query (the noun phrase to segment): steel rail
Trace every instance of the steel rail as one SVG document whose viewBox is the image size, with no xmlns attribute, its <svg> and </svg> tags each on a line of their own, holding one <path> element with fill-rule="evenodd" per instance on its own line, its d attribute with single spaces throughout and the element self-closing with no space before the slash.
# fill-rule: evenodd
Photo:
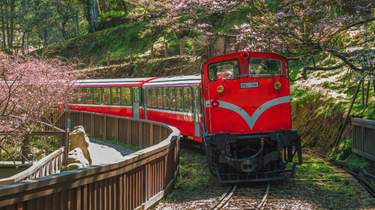
<svg viewBox="0 0 375 210">
<path fill-rule="evenodd" d="M 270 187 L 270 183 L 268 181 L 266 191 L 261 201 L 258 205 L 256 209 L 258 210 L 259 208 L 259 210 L 263 209 L 264 206 L 267 200 L 267 198 L 269 194 Z"/>
<path fill-rule="evenodd" d="M 218 203 L 217 203 L 211 208 L 209 209 L 214 210 L 219 210 L 226 206 L 226 205 L 229 201 L 233 195 L 237 188 L 237 185 L 232 185 L 224 192 L 220 198 Z"/>
</svg>

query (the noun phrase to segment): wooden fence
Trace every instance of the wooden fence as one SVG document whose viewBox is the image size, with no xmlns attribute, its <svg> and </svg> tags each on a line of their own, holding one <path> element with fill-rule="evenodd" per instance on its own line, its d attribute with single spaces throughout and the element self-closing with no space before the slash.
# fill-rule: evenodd
<svg viewBox="0 0 375 210">
<path fill-rule="evenodd" d="M 30 181 L 22 181 L 12 185 L 0 187 L 0 210 L 111 210 L 134 209 L 147 209 L 159 201 L 170 187 L 175 179 L 178 171 L 179 139 L 180 134 L 178 130 L 165 124 L 119 117 L 80 112 L 74 112 L 70 115 L 73 125 L 83 125 L 92 137 L 101 138 L 105 137 L 126 143 L 137 143 L 145 149 L 136 152 L 124 157 L 122 161 L 114 164 L 87 168 L 79 170 L 63 172 L 59 174 Z"/>
<path fill-rule="evenodd" d="M 38 127 L 40 131 L 33 131 L 29 133 L 24 137 L 29 139 L 29 138 L 37 136 L 54 136 L 59 138 L 61 142 L 61 147 L 55 151 L 33 164 L 32 166 L 25 170 L 8 178 L 0 179 L 0 185 L 7 185 L 23 180 L 29 180 L 51 175 L 60 172 L 62 165 L 66 163 L 66 159 L 68 151 L 65 149 L 65 145 L 68 145 L 68 135 L 67 131 L 61 129 L 53 125 L 38 121 L 35 122 L 39 125 Z M 23 161 L 25 161 L 24 157 L 27 156 L 30 151 L 25 151 L 21 150 Z M 0 136 L 6 136 L 10 134 L 6 132 L 0 132 Z M 12 132 L 11 135 L 13 135 L 17 132 Z"/>
<path fill-rule="evenodd" d="M 0 185 L 8 185 L 23 180 L 29 180 L 38 178 L 51 175 L 60 172 L 61 169 L 63 165 L 64 155 L 64 147 L 61 147 L 61 148 L 57 150 L 35 163 L 30 167 L 24 171 L 23 171 L 8 178 L 2 179 L 0 179 Z"/>
<path fill-rule="evenodd" d="M 352 139 L 353 137 L 352 151 L 357 154 L 368 159 L 375 161 L 375 121 L 371 120 L 367 120 L 358 118 L 353 118 L 352 121 L 353 134 Z"/>
</svg>

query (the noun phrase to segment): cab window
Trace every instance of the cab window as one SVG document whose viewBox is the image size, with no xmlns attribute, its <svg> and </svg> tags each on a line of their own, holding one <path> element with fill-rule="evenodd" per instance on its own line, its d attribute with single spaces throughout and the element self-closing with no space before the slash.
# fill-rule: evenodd
<svg viewBox="0 0 375 210">
<path fill-rule="evenodd" d="M 210 81 L 214 81 L 218 79 L 222 79 L 226 80 L 231 79 L 235 79 L 239 74 L 240 70 L 239 63 L 237 60 L 230 60 L 232 61 L 227 61 L 211 64 L 209 66 L 208 72 L 208 76 Z"/>
<path fill-rule="evenodd" d="M 255 76 L 264 76 L 281 75 L 282 73 L 281 63 L 280 60 L 263 58 L 253 58 L 255 59 L 250 59 L 250 73 Z"/>
</svg>

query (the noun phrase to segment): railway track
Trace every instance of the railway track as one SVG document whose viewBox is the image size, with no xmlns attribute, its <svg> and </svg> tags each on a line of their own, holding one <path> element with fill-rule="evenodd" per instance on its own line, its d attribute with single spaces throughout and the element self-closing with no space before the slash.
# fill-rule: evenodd
<svg viewBox="0 0 375 210">
<path fill-rule="evenodd" d="M 211 210 L 217 210 L 224 209 L 232 198 L 238 187 L 237 185 L 232 185 L 225 191 L 219 199 L 219 200 L 214 206 L 209 209 Z M 266 204 L 269 193 L 270 187 L 270 183 L 267 183 L 266 191 L 265 192 L 261 200 L 257 205 L 255 208 L 255 209 L 259 210 L 263 209 L 264 205 Z M 248 188 L 250 190 L 254 190 L 249 188 Z"/>
</svg>

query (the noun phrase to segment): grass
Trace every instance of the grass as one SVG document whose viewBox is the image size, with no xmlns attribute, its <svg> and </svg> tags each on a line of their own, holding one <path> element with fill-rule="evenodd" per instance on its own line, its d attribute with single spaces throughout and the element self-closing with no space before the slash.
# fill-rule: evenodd
<svg viewBox="0 0 375 210">
<path fill-rule="evenodd" d="M 200 192 L 204 192 L 208 188 L 215 184 L 215 180 L 210 174 L 206 160 L 206 156 L 200 151 L 197 149 L 188 149 L 183 146 L 181 151 L 180 158 L 180 169 L 179 174 L 174 186 L 174 190 L 167 196 L 166 200 L 169 202 L 180 200 L 189 199 L 192 194 L 196 194 Z"/>
<path fill-rule="evenodd" d="M 355 154 L 351 154 L 344 162 L 349 169 L 351 170 L 358 169 L 362 169 L 366 168 L 370 165 L 368 160 L 365 159 Z"/>
<path fill-rule="evenodd" d="M 308 154 L 304 154 L 304 161 L 308 162 L 298 167 L 298 171 L 296 174 L 296 179 L 301 179 L 306 180 L 305 183 L 316 187 L 321 190 L 329 192 L 332 194 L 338 194 L 343 195 L 349 198 L 355 196 L 356 192 L 351 184 L 348 179 L 348 174 L 340 172 L 327 162 L 323 162 L 319 159 Z"/>
</svg>

